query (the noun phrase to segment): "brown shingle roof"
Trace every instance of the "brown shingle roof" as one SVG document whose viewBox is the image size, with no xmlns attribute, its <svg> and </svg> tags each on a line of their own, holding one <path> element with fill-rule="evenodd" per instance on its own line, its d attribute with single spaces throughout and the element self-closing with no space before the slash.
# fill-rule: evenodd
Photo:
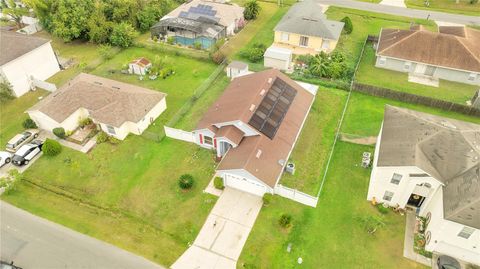
<svg viewBox="0 0 480 269">
<path fill-rule="evenodd" d="M 0 65 L 3 65 L 31 51 L 49 42 L 49 40 L 19 33 L 6 31 L 0 31 Z"/>
<path fill-rule="evenodd" d="M 297 93 L 273 139 L 271 139 L 259 132 L 259 135 L 243 137 L 238 147 L 230 149 L 217 168 L 219 170 L 244 169 L 273 188 L 283 170 L 283 165 L 287 160 L 289 154 L 292 149 L 313 101 L 314 96 L 294 81 L 276 69 L 271 69 L 260 72 L 236 78 L 230 84 L 219 99 L 212 105 L 198 125 L 198 129 L 208 128 L 214 132 L 218 132 L 212 124 L 239 120 L 247 125 L 255 110 L 252 105 L 257 108 L 276 79 L 282 80 L 297 91 Z M 259 150 L 261 151 L 260 157 L 256 158 Z"/>
<path fill-rule="evenodd" d="M 150 61 L 147 59 L 143 57 L 136 59 L 130 62 L 132 64 L 136 64 L 140 66 L 144 67 L 150 64 Z"/>
<path fill-rule="evenodd" d="M 444 67 L 470 71 L 480 72 L 480 31 L 471 28 L 459 27 L 441 27 L 438 32 L 432 32 L 421 28 L 417 30 L 382 29 L 377 50 L 377 55 L 396 58 Z"/>
<path fill-rule="evenodd" d="M 84 73 L 81 73 L 73 79 L 28 110 L 33 111 L 37 110 L 43 113 L 59 123 L 63 122 L 67 118 L 74 112 L 80 108 L 88 109 L 91 117 L 97 121 L 117 127 L 128 121 L 136 123 L 140 121 L 147 113 L 165 97 L 165 94 L 137 86 L 116 81 Z"/>
<path fill-rule="evenodd" d="M 244 132 L 232 125 L 227 125 L 229 126 L 222 126 L 221 129 L 220 127 L 216 133 L 216 137 L 225 137 L 231 141 L 232 142 L 238 145 L 244 136 Z"/>
</svg>

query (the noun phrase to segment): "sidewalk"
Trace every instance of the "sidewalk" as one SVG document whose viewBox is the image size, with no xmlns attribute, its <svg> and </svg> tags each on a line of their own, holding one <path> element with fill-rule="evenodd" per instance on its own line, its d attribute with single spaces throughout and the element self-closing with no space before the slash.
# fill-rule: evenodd
<svg viewBox="0 0 480 269">
<path fill-rule="evenodd" d="M 414 233 L 416 217 L 415 212 L 410 211 L 406 211 L 406 226 L 405 230 L 404 249 L 403 256 L 406 258 L 422 264 L 428 266 L 432 266 L 432 261 L 428 258 L 421 255 L 415 252 L 413 248 L 414 246 Z"/>
</svg>

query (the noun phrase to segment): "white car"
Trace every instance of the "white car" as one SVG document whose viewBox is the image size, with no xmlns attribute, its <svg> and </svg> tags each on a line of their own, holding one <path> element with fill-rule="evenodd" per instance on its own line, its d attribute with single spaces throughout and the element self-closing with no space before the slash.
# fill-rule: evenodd
<svg viewBox="0 0 480 269">
<path fill-rule="evenodd" d="M 12 154 L 8 152 L 4 151 L 0 151 L 0 167 L 2 167 L 6 164 L 10 163 L 12 156 Z"/>
<path fill-rule="evenodd" d="M 43 142 L 38 140 L 36 140 L 31 143 L 23 145 L 15 154 L 12 159 L 12 163 L 15 165 L 19 166 L 26 165 L 37 155 L 41 152 L 41 147 L 42 149 Z"/>
</svg>

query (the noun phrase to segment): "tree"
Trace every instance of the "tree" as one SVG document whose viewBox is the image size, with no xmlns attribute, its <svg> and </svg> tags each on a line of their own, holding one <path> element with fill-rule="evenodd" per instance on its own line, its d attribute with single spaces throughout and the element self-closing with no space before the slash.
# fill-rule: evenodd
<svg viewBox="0 0 480 269">
<path fill-rule="evenodd" d="M 327 77 L 328 71 L 328 66 L 327 62 L 326 55 L 323 51 L 321 53 L 312 58 L 309 67 L 309 69 L 313 75 L 320 77 Z"/>
<path fill-rule="evenodd" d="M 22 124 L 22 126 L 26 129 L 33 129 L 37 128 L 37 126 L 35 122 L 30 118 L 26 118 Z"/>
<path fill-rule="evenodd" d="M 112 45 L 126 48 L 132 45 L 136 36 L 136 32 L 132 25 L 129 23 L 123 22 L 113 26 L 112 32 L 109 40 Z"/>
<path fill-rule="evenodd" d="M 47 138 L 42 147 L 42 152 L 43 150 L 44 155 L 49 156 L 55 156 L 59 154 L 62 150 L 62 146 L 61 145 L 58 141 L 50 139 Z"/>
<path fill-rule="evenodd" d="M 86 38 L 88 35 L 88 22 L 91 16 L 94 12 L 94 5 L 93 0 L 84 0 L 80 1 L 74 0 L 58 0 L 53 2 L 51 7 L 52 25 L 53 34 L 58 37 L 62 38 L 66 42 L 68 42 L 78 38 Z"/>
<path fill-rule="evenodd" d="M 46 31 L 51 32 L 53 31 L 51 11 L 52 7 L 52 1 L 55 1 L 53 0 L 23 0 L 23 1 L 27 6 L 31 7 L 36 15 L 40 22 L 40 23 Z"/>
<path fill-rule="evenodd" d="M 0 103 L 2 103 L 6 101 L 11 100 L 15 98 L 11 84 L 8 81 L 4 80 L 0 84 Z M 1 77 L 0 79 L 1 81 Z"/>
<path fill-rule="evenodd" d="M 18 6 L 16 4 L 13 0 L 9 0 L 8 3 L 7 7 L 6 7 L 2 9 L 2 13 L 11 17 L 15 22 L 18 28 L 23 28 L 24 25 L 22 21 L 22 17 L 28 15 L 29 13 L 28 9 L 24 7 Z"/>
<path fill-rule="evenodd" d="M 244 18 L 247 20 L 252 20 L 256 19 L 259 13 L 261 8 L 256 0 L 248 0 L 250 1 L 246 2 L 244 12 Z"/>
<path fill-rule="evenodd" d="M 95 43 L 103 44 L 109 41 L 110 34 L 112 30 L 112 22 L 107 21 L 105 14 L 105 6 L 102 2 L 98 1 L 95 4 L 95 10 L 91 17 L 89 18 L 88 23 L 88 32 L 89 40 Z"/>
<path fill-rule="evenodd" d="M 342 29 L 346 32 L 344 33 L 350 34 L 353 30 L 353 25 L 351 20 L 348 16 L 344 17 L 341 21 L 342 22 L 344 22 L 345 26 L 344 24 L 344 29 Z"/>
</svg>

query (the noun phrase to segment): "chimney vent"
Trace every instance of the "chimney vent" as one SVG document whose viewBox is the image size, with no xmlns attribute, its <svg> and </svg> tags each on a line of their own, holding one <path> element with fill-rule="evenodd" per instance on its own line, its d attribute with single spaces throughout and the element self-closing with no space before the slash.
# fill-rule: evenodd
<svg viewBox="0 0 480 269">
<path fill-rule="evenodd" d="M 262 153 L 263 152 L 259 149 L 258 149 L 256 154 L 256 158 L 259 159 Z"/>
<path fill-rule="evenodd" d="M 249 110 L 252 112 L 255 110 L 255 105 L 253 104 L 252 103 Z"/>
<path fill-rule="evenodd" d="M 260 93 L 261 96 L 264 96 L 265 92 L 266 92 L 265 89 L 262 89 Z"/>
</svg>

